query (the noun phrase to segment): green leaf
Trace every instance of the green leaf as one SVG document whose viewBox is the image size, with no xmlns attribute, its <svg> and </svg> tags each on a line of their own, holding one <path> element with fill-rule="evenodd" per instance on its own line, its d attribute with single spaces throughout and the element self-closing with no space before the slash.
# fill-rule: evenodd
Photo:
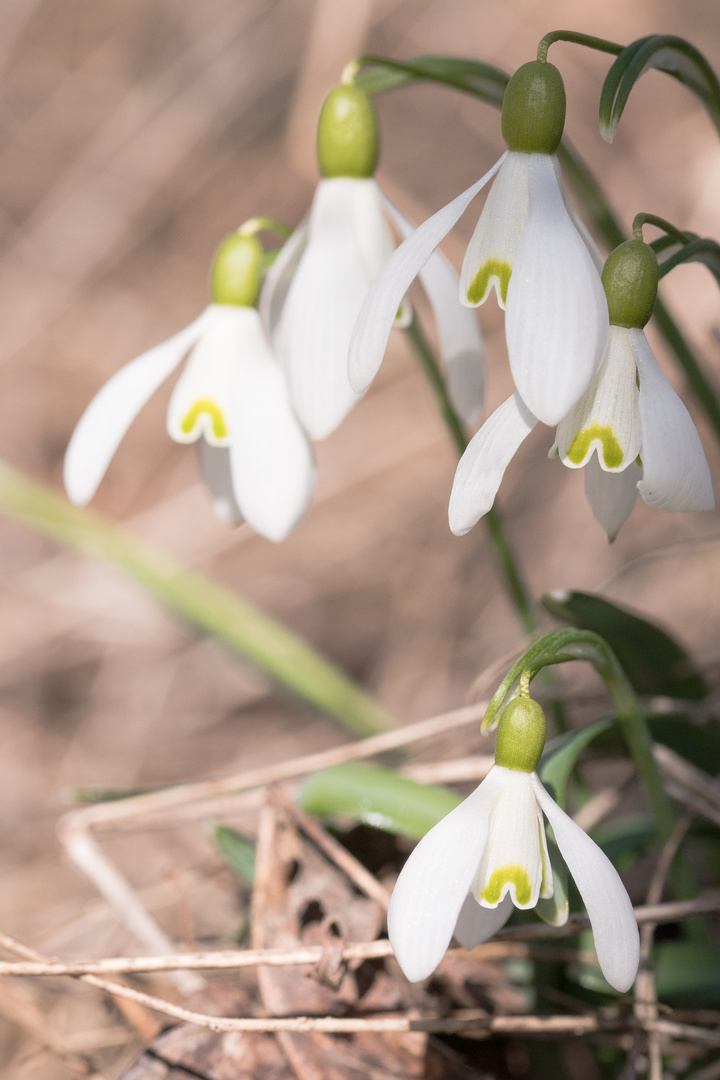
<svg viewBox="0 0 720 1080">
<path fill-rule="evenodd" d="M 417 57 L 406 61 L 398 61 L 376 55 L 368 54 L 359 58 L 358 63 L 367 67 L 356 79 L 356 84 L 369 94 L 375 94 L 421 82 L 432 81 L 470 93 L 500 108 L 509 76 L 499 68 L 473 60 L 458 57 L 433 55 Z"/>
<path fill-rule="evenodd" d="M 447 789 L 438 786 L 421 784 L 382 767 L 351 763 L 328 768 L 310 776 L 303 786 L 298 801 L 300 806 L 308 813 L 321 817 L 342 816 L 396 834 L 419 839 L 462 801 L 459 796 Z"/>
<path fill-rule="evenodd" d="M 698 942 L 690 940 L 669 940 L 658 943 L 654 948 L 651 955 L 658 997 L 685 1003 L 696 1003 L 706 1008 L 720 1006 L 720 945 L 714 942 Z"/>
<path fill-rule="evenodd" d="M 710 238 L 703 238 L 697 237 L 661 262 L 659 268 L 659 278 L 663 277 L 673 269 L 684 262 L 699 262 L 706 266 L 720 285 L 720 245 Z"/>
<path fill-rule="evenodd" d="M 346 675 L 302 639 L 248 603 L 137 540 L 94 512 L 73 507 L 63 498 L 0 461 L 0 512 L 65 546 L 118 567 L 195 630 L 212 637 L 264 673 L 271 681 L 305 702 L 333 716 L 356 734 L 367 736 L 396 726 L 387 712 Z"/>
<path fill-rule="evenodd" d="M 604 638 L 614 652 L 636 692 L 645 695 L 659 695 L 692 700 L 701 700 L 708 694 L 708 687 L 702 675 L 684 649 L 665 631 L 641 617 L 595 594 L 559 590 L 542 596 L 542 603 L 551 614 L 564 622 L 581 629 L 592 630 Z"/>
<path fill-rule="evenodd" d="M 600 133 L 607 142 L 612 142 L 630 93 L 636 81 L 647 71 L 654 68 L 669 74 L 691 90 L 702 102 L 716 128 L 720 131 L 720 85 L 714 71 L 702 54 L 685 39 L 671 35 L 651 35 L 634 41 L 620 53 L 606 76 L 601 95 L 599 113 Z"/>
<path fill-rule="evenodd" d="M 213 839 L 221 855 L 238 877 L 248 886 L 252 886 L 254 880 L 255 864 L 255 845 L 236 830 L 226 826 L 216 826 L 213 831 Z"/>
<path fill-rule="evenodd" d="M 562 735 L 547 747 L 538 768 L 538 774 L 544 786 L 550 789 L 551 795 L 561 808 L 565 807 L 567 788 L 570 776 L 580 754 L 596 737 L 608 731 L 613 725 L 615 721 L 607 719 L 598 721 L 579 731 Z"/>
</svg>

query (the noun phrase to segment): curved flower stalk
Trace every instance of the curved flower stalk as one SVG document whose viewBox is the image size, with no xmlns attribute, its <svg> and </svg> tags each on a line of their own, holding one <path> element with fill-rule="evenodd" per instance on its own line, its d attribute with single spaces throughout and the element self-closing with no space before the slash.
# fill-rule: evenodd
<svg viewBox="0 0 720 1080">
<path fill-rule="evenodd" d="M 632 511 L 638 491 L 646 505 L 675 512 L 713 509 L 714 499 L 709 470 L 697 432 L 688 411 L 663 374 L 642 330 L 651 315 L 657 292 L 657 261 L 651 247 L 636 239 L 620 246 L 608 259 L 602 275 L 612 320 L 604 364 L 579 402 L 560 422 L 550 453 L 571 468 L 586 467 L 585 490 L 594 514 L 612 542 Z M 463 535 L 490 509 L 509 461 L 538 421 L 516 393 L 495 411 L 472 440 L 458 466 L 450 499 L 449 516 L 451 531 Z"/>
<path fill-rule="evenodd" d="M 488 939 L 507 922 L 514 906 L 524 910 L 553 895 L 553 880 L 545 836 L 543 814 L 551 824 L 560 853 L 576 883 L 590 917 L 599 964 L 606 979 L 617 991 L 626 992 L 635 980 L 639 958 L 639 935 L 630 900 L 617 872 L 601 850 L 550 797 L 535 772 L 544 745 L 545 719 L 538 703 L 521 696 L 508 705 L 501 716 L 496 737 L 495 764 L 479 787 L 461 804 L 426 834 L 410 855 L 395 886 L 388 913 L 388 932 L 397 960 L 408 979 L 416 982 L 429 976 L 438 965 L 453 936 L 467 949 Z"/>
<path fill-rule="evenodd" d="M 556 151 L 563 132 L 566 98 L 560 73 L 552 65 L 535 61 L 520 68 L 509 82 L 503 102 L 502 129 L 509 149 L 485 176 L 429 219 L 401 246 L 381 272 L 360 313 L 350 348 L 349 379 L 357 392 L 365 390 L 379 369 L 395 311 L 412 281 L 475 196 L 495 176 L 494 182 L 465 257 L 461 274 L 460 300 L 471 307 L 483 303 L 494 286 L 500 305 L 506 309 L 506 336 L 511 370 L 519 395 L 526 407 L 547 424 L 557 424 L 586 390 L 601 362 L 607 340 L 608 314 L 598 269 L 596 248 L 566 200 Z"/>
<path fill-rule="evenodd" d="M 200 463 L 219 518 L 232 521 L 246 519 L 261 535 L 278 542 L 290 532 L 306 509 L 314 487 L 314 465 L 309 444 L 292 410 L 284 376 L 267 340 L 256 306 L 262 250 L 256 237 L 241 231 L 222 243 L 213 266 L 213 302 L 187 328 L 131 361 L 108 381 L 89 405 L 71 436 L 64 463 L 65 488 L 72 503 L 83 506 L 92 498 L 123 436 L 145 403 L 190 352 L 183 373 L 174 388 L 168 408 L 167 429 L 172 440 L 183 443 L 200 442 Z"/>
<path fill-rule="evenodd" d="M 285 369 L 295 412 L 313 440 L 328 437 L 362 396 L 351 387 L 346 368 L 351 333 L 364 299 L 394 248 L 388 218 L 403 236 L 412 232 L 413 227 L 382 193 L 373 176 L 378 160 L 378 137 L 375 113 L 367 95 L 354 85 L 340 85 L 330 92 L 324 103 L 318 127 L 318 159 L 323 178 L 318 185 L 309 215 L 287 242 L 268 273 L 261 297 L 260 312 Z M 449 263 L 438 252 L 422 279 L 436 319 L 441 350 L 448 370 L 450 394 L 469 422 L 477 422 L 483 405 L 483 350 L 477 320 L 457 302 L 457 278 Z M 401 296 L 390 321 L 406 326 L 412 314 Z"/>
</svg>

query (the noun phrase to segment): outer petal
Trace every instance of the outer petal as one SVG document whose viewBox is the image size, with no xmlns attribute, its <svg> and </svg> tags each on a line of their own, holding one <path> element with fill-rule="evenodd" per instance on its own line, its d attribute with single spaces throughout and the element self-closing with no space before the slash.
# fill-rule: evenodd
<svg viewBox="0 0 720 1080">
<path fill-rule="evenodd" d="M 463 536 L 491 508 L 505 470 L 521 443 L 533 429 L 538 421 L 524 405 L 518 394 L 514 394 L 493 412 L 470 442 L 458 465 L 451 494 L 449 508 L 449 524 L 453 533 Z"/>
<path fill-rule="evenodd" d="M 308 233 L 308 223 L 307 219 L 300 223 L 285 243 L 267 272 L 260 297 L 259 309 L 262 321 L 270 340 L 274 340 L 282 308 L 289 288 L 307 243 Z"/>
<path fill-rule="evenodd" d="M 482 178 L 417 228 L 410 238 L 400 245 L 382 269 L 362 306 L 351 340 L 348 371 L 351 383 L 358 393 L 365 391 L 379 369 L 393 322 L 407 290 L 434 250 L 463 213 L 473 198 L 492 177 L 506 158 L 504 154 Z"/>
<path fill-rule="evenodd" d="M 354 219 L 355 187 L 368 181 L 338 178 L 321 181 L 317 188 L 309 223 L 309 239 L 291 284 L 281 313 L 276 343 L 288 380 L 292 402 L 303 425 L 312 438 L 324 438 L 333 431 L 359 399 L 348 380 L 347 360 L 351 331 L 369 287 L 367 268 L 357 240 Z"/>
<path fill-rule="evenodd" d="M 210 445 L 205 439 L 200 439 L 197 444 L 201 471 L 204 483 L 212 498 L 214 512 L 219 519 L 228 524 L 239 524 L 243 519 L 242 514 L 236 502 L 232 486 L 230 452 L 228 448 Z"/>
<path fill-rule="evenodd" d="M 495 767 L 473 793 L 423 837 L 411 854 L 399 877 L 392 895 L 388 915 L 388 930 L 391 943 L 399 964 L 409 980 L 414 982 L 428 977 L 438 965 L 449 943 L 478 865 L 485 840 L 489 814 L 502 785 L 502 776 Z"/>
<path fill-rule="evenodd" d="M 586 246 L 569 218 L 555 172 L 553 155 L 533 154 L 529 156 L 529 207 L 527 223 L 520 239 L 507 297 L 506 333 L 510 365 L 518 391 L 526 404 L 538 418 L 549 425 L 555 425 L 570 411 L 588 387 L 605 353 L 608 333 L 607 304 L 599 275 Z"/>
<path fill-rule="evenodd" d="M 586 246 L 597 269 L 600 275 L 604 267 L 605 259 L 598 246 L 564 188 L 562 173 L 559 161 L 554 155 L 554 164 L 557 180 L 563 195 L 563 199 L 567 212 Z"/>
<path fill-rule="evenodd" d="M 520 239 L 528 214 L 528 185 L 529 155 L 510 151 L 492 186 L 465 255 L 460 279 L 460 299 L 465 304 L 476 306 L 483 303 L 494 285 L 499 305 L 505 309 L 508 287 Z"/>
<path fill-rule="evenodd" d="M 202 434 L 213 446 L 229 446 L 232 437 L 231 420 L 233 386 L 243 342 L 243 335 L 249 309 L 232 305 L 214 305 L 207 310 L 207 318 L 202 332 L 174 389 L 168 406 L 167 427 L 169 436 L 178 443 L 194 443 Z"/>
<path fill-rule="evenodd" d="M 468 894 L 461 909 L 453 935 L 462 947 L 469 950 L 488 940 L 500 929 L 505 925 L 513 911 L 513 905 L 510 896 L 506 895 L 502 901 L 496 907 L 492 909 L 479 905 L 472 895 Z"/>
<path fill-rule="evenodd" d="M 629 331 L 623 327 L 611 326 L 605 361 L 586 392 L 574 408 L 560 423 L 557 430 L 556 445 L 562 462 L 569 467 L 577 468 L 586 464 L 596 449 L 600 466 L 607 471 L 620 471 L 635 460 L 640 451 L 641 436 L 636 367 Z"/>
<path fill-rule="evenodd" d="M 471 427 L 476 425 L 481 415 L 484 401 L 484 350 L 481 334 L 475 315 L 458 302 L 458 278 L 450 263 L 439 250 L 435 250 L 418 274 L 432 308 L 437 330 L 441 355 L 446 366 L 449 396 L 454 408 L 464 422 Z M 385 206 L 402 236 L 406 238 L 412 235 L 415 226 L 385 197 Z"/>
<path fill-rule="evenodd" d="M 550 872 L 543 824 L 530 773 L 494 766 L 502 772 L 503 788 L 491 810 L 487 837 L 476 878 L 471 891 L 478 903 L 489 908 L 496 908 L 506 895 L 510 895 L 515 906 L 522 909 L 532 908 L 537 904 L 541 891 L 547 896 L 552 896 L 552 876 Z"/>
<path fill-rule="evenodd" d="M 122 368 L 105 384 L 86 409 L 74 431 L 66 452 L 64 464 L 64 482 L 69 499 L 77 505 L 84 505 L 92 498 L 119 444 L 136 415 L 155 391 L 177 366 L 205 327 L 210 309 L 206 309 L 194 322 L 166 341 L 142 354 Z"/>
<path fill-rule="evenodd" d="M 642 330 L 629 330 L 639 376 L 643 475 L 638 487 L 643 500 L 650 506 L 671 511 L 709 510 L 715 506 L 710 474 L 698 433 L 686 408 L 661 371 L 652 353 Z"/>
<path fill-rule="evenodd" d="M 621 992 L 629 990 L 636 976 L 639 962 L 639 934 L 631 903 L 621 879 L 607 857 L 582 829 L 569 818 L 546 792 L 536 774 L 533 774 L 533 784 L 537 798 L 553 829 L 558 846 L 586 906 L 592 926 L 599 963 L 603 974 L 612 987 Z"/>
<path fill-rule="evenodd" d="M 605 530 L 610 542 L 614 541 L 620 529 L 632 512 L 637 498 L 637 489 L 642 477 L 642 470 L 636 462 L 632 462 L 623 472 L 611 473 L 602 469 L 596 458 L 592 457 L 588 462 L 585 471 L 585 492 L 596 520 Z"/>
<path fill-rule="evenodd" d="M 271 351 L 256 311 L 245 307 L 241 357 L 235 381 L 231 422 L 233 434 L 230 455 L 233 490 L 236 502 L 246 520 L 257 532 L 271 540 L 280 541 L 290 532 L 307 508 L 314 487 L 315 471 L 310 446 L 292 410 L 286 383 L 281 369 Z"/>
</svg>

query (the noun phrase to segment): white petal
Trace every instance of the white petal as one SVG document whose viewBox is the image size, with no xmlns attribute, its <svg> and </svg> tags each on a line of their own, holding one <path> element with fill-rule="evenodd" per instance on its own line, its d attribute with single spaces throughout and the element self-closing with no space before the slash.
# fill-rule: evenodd
<svg viewBox="0 0 720 1080">
<path fill-rule="evenodd" d="M 242 353 L 233 390 L 231 464 L 234 497 L 243 516 L 257 532 L 271 540 L 280 541 L 290 532 L 307 508 L 314 488 L 315 472 L 310 446 L 291 407 L 286 383 L 281 369 L 271 351 L 256 311 L 246 307 L 247 319 L 242 338 Z"/>
<path fill-rule="evenodd" d="M 395 316 L 408 289 L 434 250 L 463 213 L 473 198 L 492 177 L 506 158 L 504 154 L 482 178 L 417 228 L 410 238 L 400 245 L 382 269 L 362 306 L 351 340 L 348 371 L 351 383 L 359 393 L 366 390 L 380 366 Z"/>
<path fill-rule="evenodd" d="M 663 374 L 652 353 L 642 330 L 629 330 L 639 375 L 643 476 L 638 488 L 643 499 L 650 506 L 671 511 L 709 510 L 715 506 L 710 474 L 698 433 L 686 408 Z"/>
<path fill-rule="evenodd" d="M 261 319 L 270 340 L 274 340 L 281 311 L 289 288 L 306 245 L 308 233 L 308 222 L 306 218 L 297 227 L 282 247 L 275 260 L 267 271 L 261 292 L 259 304 Z"/>
<path fill-rule="evenodd" d="M 210 308 L 205 310 L 195 321 L 177 334 L 142 354 L 122 368 L 107 382 L 93 399 L 76 426 L 66 452 L 64 464 L 64 483 L 69 498 L 75 505 L 84 505 L 92 498 L 118 446 L 130 425 L 142 407 L 162 383 L 178 365 L 187 351 L 199 336 L 205 325 Z"/>
<path fill-rule="evenodd" d="M 351 331 L 369 287 L 367 268 L 357 240 L 354 221 L 354 188 L 365 181 L 346 178 L 323 180 L 318 186 L 309 220 L 309 238 L 289 289 L 280 317 L 276 342 L 288 380 L 293 405 L 303 425 L 313 439 L 324 438 L 334 430 L 359 399 L 348 380 L 347 361 Z"/>
<path fill-rule="evenodd" d="M 604 267 L 605 259 L 598 246 L 568 195 L 564 187 L 561 166 L 557 159 L 553 154 L 555 171 L 559 186 L 562 192 L 565 206 L 571 219 L 587 248 L 597 270 L 601 274 Z"/>
<path fill-rule="evenodd" d="M 393 252 L 395 247 L 383 210 L 385 201 L 375 180 L 356 181 L 353 190 L 353 211 L 355 232 L 358 246 L 365 263 L 365 268 L 369 282 L 373 282 Z"/>
<path fill-rule="evenodd" d="M 431 305 L 436 325 L 441 355 L 447 374 L 448 393 L 453 407 L 465 424 L 474 428 L 481 416 L 484 399 L 484 349 L 480 330 L 474 313 L 458 302 L 458 277 L 450 263 L 439 250 L 435 250 L 418 274 Z M 385 197 L 385 206 L 402 236 L 406 238 L 412 235 L 415 226 Z"/>
<path fill-rule="evenodd" d="M 239 524 L 243 519 L 242 514 L 236 502 L 232 486 L 230 451 L 227 447 L 212 446 L 204 439 L 200 439 L 197 444 L 201 471 L 204 483 L 212 498 L 214 512 L 219 519 L 228 524 Z"/>
<path fill-rule="evenodd" d="M 248 320 L 258 318 L 254 309 L 232 305 L 215 305 L 208 307 L 206 323 L 173 390 L 168 408 L 167 429 L 171 438 L 180 443 L 194 443 L 202 434 L 213 446 L 229 446 L 231 439 L 231 418 L 233 386 L 242 346 L 244 329 Z"/>
<path fill-rule="evenodd" d="M 537 798 L 553 829 L 558 846 L 584 902 L 591 922 L 599 964 L 606 979 L 617 991 L 626 992 L 631 986 L 637 974 L 639 958 L 639 934 L 630 899 L 618 874 L 607 857 L 582 829 L 567 816 L 546 792 L 536 774 L 533 774 L 533 784 Z"/>
<path fill-rule="evenodd" d="M 569 218 L 557 180 L 551 155 L 533 153 L 529 158 L 530 177 L 528 218 L 519 243 L 507 296 L 506 333 L 510 364 L 517 389 L 529 409 L 547 425 L 555 425 L 568 413 L 588 387 L 604 356 L 608 333 L 607 305 L 599 274 L 583 241 Z"/>
<path fill-rule="evenodd" d="M 520 239 L 528 214 L 528 174 L 530 155 L 510 151 L 492 186 L 465 255 L 460 277 L 460 298 L 463 303 L 475 306 L 483 303 L 494 285 L 499 305 L 505 308 L 508 285 Z"/>
<path fill-rule="evenodd" d="M 478 788 L 462 803 L 427 833 L 412 852 L 399 877 L 392 895 L 388 913 L 388 933 L 395 955 L 407 978 L 414 982 L 428 977 L 438 965 L 449 943 L 478 865 L 485 840 L 489 813 L 502 785 L 502 777 L 495 766 Z"/>
<path fill-rule="evenodd" d="M 512 900 L 508 894 L 495 908 L 489 908 L 479 905 L 472 895 L 468 894 L 459 914 L 453 935 L 462 947 L 469 950 L 491 938 L 498 930 L 502 928 L 511 916 L 513 909 Z"/>
<path fill-rule="evenodd" d="M 449 523 L 453 534 L 464 535 L 491 508 L 505 470 L 521 443 L 533 429 L 537 421 L 525 406 L 518 395 L 514 394 L 493 412 L 470 442 L 459 463 L 455 476 L 449 504 Z"/>
<path fill-rule="evenodd" d="M 629 517 L 634 507 L 638 493 L 637 489 L 642 477 L 642 470 L 636 462 L 632 462 L 626 469 L 618 473 L 608 472 L 602 469 L 594 455 L 589 461 L 585 469 L 585 492 L 595 518 L 604 529 L 610 542 L 614 541 L 621 527 Z"/>
<path fill-rule="evenodd" d="M 562 463 L 572 468 L 584 466 L 596 450 L 599 464 L 608 471 L 619 471 L 635 460 L 640 451 L 641 433 L 636 365 L 628 329 L 611 325 L 605 361 L 586 392 L 574 408 L 560 423 L 557 430 L 556 443 Z"/>
<path fill-rule="evenodd" d="M 486 841 L 477 875 L 471 890 L 478 903 L 489 908 L 496 908 L 505 896 L 509 894 L 516 907 L 524 909 L 534 907 L 538 901 L 542 885 L 547 884 L 546 895 L 553 895 L 542 820 L 534 790 L 531 774 L 523 771 L 494 766 L 502 773 L 503 787 L 491 810 Z"/>
</svg>

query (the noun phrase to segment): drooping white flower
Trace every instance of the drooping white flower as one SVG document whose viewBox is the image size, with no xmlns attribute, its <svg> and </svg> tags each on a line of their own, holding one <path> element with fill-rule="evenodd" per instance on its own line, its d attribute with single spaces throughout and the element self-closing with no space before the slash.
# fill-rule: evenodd
<svg viewBox="0 0 720 1080">
<path fill-rule="evenodd" d="M 657 289 L 657 268 L 654 253 L 638 240 L 620 246 L 609 258 L 603 275 L 614 317 L 623 319 L 624 325 L 611 324 L 604 362 L 585 394 L 561 421 L 549 456 L 557 456 L 570 468 L 586 467 L 585 490 L 595 516 L 612 540 L 632 511 L 638 490 L 647 505 L 675 512 L 713 509 L 714 499 L 709 470 L 697 431 L 687 410 L 663 374 L 649 346 L 642 328 L 651 315 Z M 517 449 L 538 421 L 516 394 L 499 407 L 476 434 L 459 463 L 450 499 L 449 516 L 451 530 L 459 535 L 466 532 L 491 508 L 505 469 Z M 638 271 L 634 289 L 628 289 L 631 271 Z"/>
<path fill-rule="evenodd" d="M 64 463 L 64 483 L 70 500 L 80 506 L 91 500 L 123 436 L 142 407 L 189 353 L 187 364 L 173 391 L 168 409 L 167 430 L 172 439 L 183 444 L 201 440 L 201 466 L 218 515 L 225 519 L 246 519 L 260 534 L 278 542 L 286 536 L 306 510 L 314 485 L 314 464 L 309 444 L 292 410 L 283 373 L 271 349 L 256 308 L 246 303 L 212 303 L 194 322 L 174 336 L 131 361 L 105 384 L 84 412 L 70 440 Z M 243 241 L 258 243 L 251 237 L 241 237 L 235 247 Z"/>
<path fill-rule="evenodd" d="M 608 312 L 596 262 L 596 250 L 585 231 L 579 231 L 574 213 L 566 202 L 559 164 L 553 151 L 559 142 L 564 118 L 564 91 L 561 116 L 551 116 L 550 130 L 539 139 L 534 132 L 509 133 L 506 129 L 506 101 L 509 117 L 520 106 L 511 91 L 515 77 L 522 83 L 524 68 L 531 68 L 531 81 L 539 74 L 535 64 L 520 69 L 509 85 L 503 107 L 503 130 L 510 148 L 481 179 L 419 227 L 384 266 L 362 308 L 351 343 L 349 369 L 351 383 L 359 393 L 371 383 L 381 363 L 393 317 L 405 293 L 430 256 L 485 184 L 495 176 L 492 188 L 465 257 L 461 276 L 460 297 L 464 304 L 476 306 L 484 301 L 494 285 L 501 306 L 506 307 L 506 334 L 510 366 L 519 395 L 530 410 L 547 424 L 556 424 L 580 398 L 600 365 L 607 340 Z M 560 79 L 558 71 L 548 64 L 540 65 L 540 78 Z"/>
<path fill-rule="evenodd" d="M 552 827 L 557 845 L 576 884 L 590 917 L 599 964 L 608 983 L 621 992 L 630 989 L 638 969 L 639 935 L 630 900 L 616 870 L 601 850 L 547 793 L 534 770 L 496 763 L 476 790 L 423 837 L 409 857 L 396 883 L 388 913 L 389 937 L 398 962 L 409 981 L 426 979 L 436 969 L 453 936 L 467 949 L 487 940 L 508 921 L 513 905 L 524 910 L 535 906 L 540 898 L 553 896 L 553 882 L 545 835 L 543 813 Z"/>
<path fill-rule="evenodd" d="M 368 97 L 357 86 L 341 85 L 330 92 L 323 106 L 318 127 L 318 157 L 323 179 L 319 182 L 308 217 L 288 241 L 267 274 L 259 308 L 287 375 L 293 405 L 306 431 L 314 440 L 329 436 L 363 394 L 355 391 L 348 380 L 347 361 L 351 332 L 370 287 L 394 249 L 388 218 L 403 236 L 412 232 L 412 224 L 385 198 L 373 176 L 377 161 L 377 133 L 375 115 Z M 435 316 L 441 351 L 449 373 L 450 392 L 469 421 L 476 421 L 482 408 L 483 382 L 482 342 L 475 317 L 462 309 L 457 297 L 457 277 L 449 264 L 438 252 L 422 279 Z M 389 321 L 406 326 L 411 312 L 401 295 Z"/>
</svg>

